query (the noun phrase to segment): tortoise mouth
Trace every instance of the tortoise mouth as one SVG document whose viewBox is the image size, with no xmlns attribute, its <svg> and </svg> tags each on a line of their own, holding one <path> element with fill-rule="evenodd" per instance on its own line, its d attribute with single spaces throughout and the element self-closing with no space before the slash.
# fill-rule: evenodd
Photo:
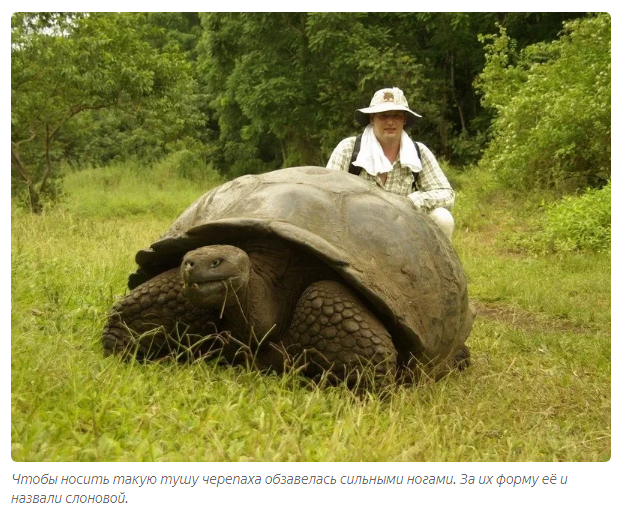
<svg viewBox="0 0 632 514">
<path fill-rule="evenodd" d="M 187 281 L 183 282 L 182 295 L 193 303 L 200 306 L 213 306 L 222 303 L 231 290 L 230 284 L 228 280 L 206 280 L 204 281 Z"/>
<path fill-rule="evenodd" d="M 185 281 L 183 284 L 185 288 L 198 289 L 200 288 L 200 286 L 206 287 L 210 284 L 212 286 L 222 285 L 229 280 L 221 279 L 209 279 L 207 280 L 193 280 Z"/>
<path fill-rule="evenodd" d="M 215 279 L 191 281 L 183 281 L 182 295 L 194 304 L 203 307 L 219 307 L 226 304 L 227 301 L 231 304 L 237 296 L 242 284 L 234 277 L 226 277 L 219 279 Z"/>
</svg>

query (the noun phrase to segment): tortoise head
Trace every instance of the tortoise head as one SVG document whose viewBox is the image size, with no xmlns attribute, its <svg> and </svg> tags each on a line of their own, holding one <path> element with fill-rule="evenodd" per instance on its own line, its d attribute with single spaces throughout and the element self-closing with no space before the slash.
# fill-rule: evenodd
<svg viewBox="0 0 632 514">
<path fill-rule="evenodd" d="M 250 260 L 246 252 L 234 246 L 224 245 L 213 245 L 194 249 L 183 256 L 181 267 L 181 272 L 183 283 L 182 294 L 193 303 L 201 307 L 221 308 L 224 304 L 231 304 L 238 298 L 238 294 L 248 283 L 250 275 Z"/>
</svg>

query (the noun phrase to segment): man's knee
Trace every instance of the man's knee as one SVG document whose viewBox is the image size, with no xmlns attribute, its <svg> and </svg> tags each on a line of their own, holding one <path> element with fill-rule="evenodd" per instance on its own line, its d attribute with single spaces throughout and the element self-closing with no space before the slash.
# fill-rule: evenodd
<svg viewBox="0 0 632 514">
<path fill-rule="evenodd" d="M 450 241 L 451 241 L 453 229 L 454 229 L 454 219 L 450 211 L 442 207 L 434 209 L 428 213 L 429 215 L 435 222 Z"/>
</svg>

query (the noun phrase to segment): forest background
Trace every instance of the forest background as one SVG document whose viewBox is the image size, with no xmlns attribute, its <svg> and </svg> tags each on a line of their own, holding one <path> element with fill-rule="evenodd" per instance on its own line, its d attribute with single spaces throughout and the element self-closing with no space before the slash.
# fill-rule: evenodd
<svg viewBox="0 0 632 514">
<path fill-rule="evenodd" d="M 152 163 L 168 157 L 189 178 L 213 170 L 227 178 L 297 165 L 324 165 L 338 140 L 360 132 L 352 116 L 355 109 L 367 105 L 375 90 L 396 85 L 405 91 L 410 105 L 424 116 L 410 134 L 426 144 L 441 159 L 459 168 L 480 162 L 513 189 L 542 188 L 560 195 L 606 186 L 610 176 L 610 16 L 579 13 L 232 13 L 16 13 L 12 18 L 12 193 L 38 212 L 43 198 L 53 199 L 61 193 L 62 164 L 74 169 L 128 161 Z"/>
<path fill-rule="evenodd" d="M 12 459 L 16 460 L 253 460 L 606 461 L 610 458 L 611 46 L 609 14 L 591 13 L 13 13 L 11 35 L 11 272 Z M 141 366 L 102 356 L 100 336 L 109 308 L 125 291 L 135 252 L 160 237 L 183 209 L 203 192 L 236 176 L 298 165 L 324 165 L 339 140 L 362 131 L 352 118 L 355 109 L 368 105 L 375 90 L 394 85 L 404 90 L 412 109 L 424 116 L 410 134 L 434 151 L 456 192 L 454 246 L 468 276 L 468 289 L 479 313 L 469 340 L 474 364 L 466 371 L 427 388 L 401 388 L 386 401 L 359 401 L 343 388 L 310 388 L 293 377 L 273 377 L 201 363 L 187 366 L 169 363 Z"/>
</svg>

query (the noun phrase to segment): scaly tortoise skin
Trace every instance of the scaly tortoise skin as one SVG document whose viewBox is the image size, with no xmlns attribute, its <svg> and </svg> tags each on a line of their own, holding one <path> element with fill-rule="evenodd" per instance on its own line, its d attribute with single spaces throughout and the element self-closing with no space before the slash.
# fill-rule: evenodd
<svg viewBox="0 0 632 514">
<path fill-rule="evenodd" d="M 248 359 L 259 367 L 282 371 L 287 364 L 299 364 L 307 376 L 355 380 L 365 365 L 372 367 L 380 380 L 394 376 L 400 368 L 417 368 L 439 379 L 454 367 L 463 368 L 469 364 L 469 351 L 465 344 L 475 317 L 469 304 L 465 274 L 452 247 L 433 221 L 407 200 L 349 174 L 317 167 L 302 167 L 240 177 L 206 193 L 185 210 L 163 237 L 135 255 L 139 269 L 128 277 L 129 294 L 114 306 L 105 327 L 102 339 L 106 353 L 133 354 L 141 358 L 159 357 L 183 346 L 204 355 L 220 352 L 230 363 Z"/>
</svg>

